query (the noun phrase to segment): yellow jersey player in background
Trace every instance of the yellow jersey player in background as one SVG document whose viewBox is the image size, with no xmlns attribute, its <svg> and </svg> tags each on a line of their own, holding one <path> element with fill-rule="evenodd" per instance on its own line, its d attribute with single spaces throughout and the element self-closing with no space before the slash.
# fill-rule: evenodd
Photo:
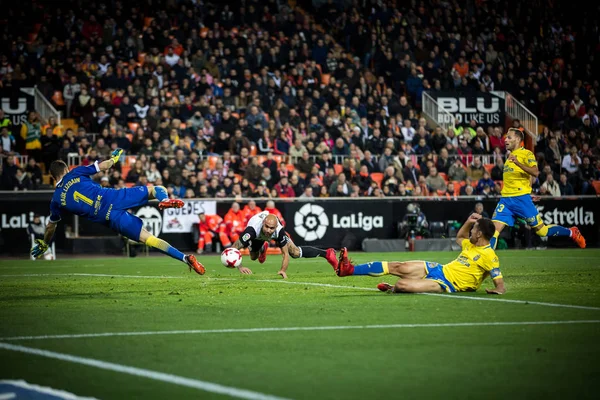
<svg viewBox="0 0 600 400">
<path fill-rule="evenodd" d="M 359 265 L 355 265 L 348 259 L 347 248 L 342 248 L 338 264 L 334 270 L 338 276 L 362 275 L 379 276 L 389 274 L 401 277 L 394 286 L 387 283 L 381 283 L 377 286 L 379 290 L 397 293 L 419 293 L 430 292 L 434 293 L 475 291 L 479 289 L 484 279 L 489 276 L 493 279 L 494 289 L 486 289 L 487 294 L 502 294 L 506 292 L 503 278 L 499 268 L 499 260 L 489 243 L 494 233 L 494 225 L 490 219 L 482 218 L 480 214 L 473 213 L 459 231 L 456 240 L 462 247 L 460 255 L 453 261 L 444 265 L 434 262 L 425 261 L 387 262 L 378 261 Z"/>
<path fill-rule="evenodd" d="M 515 216 L 522 218 L 540 237 L 553 236 L 571 237 L 582 249 L 587 246 L 584 238 L 577 227 L 568 228 L 556 225 L 545 225 L 542 221 L 538 211 L 533 202 L 531 195 L 532 190 L 531 183 L 531 177 L 537 178 L 539 174 L 537 162 L 533 153 L 521 146 L 525 134 L 522 129 L 510 128 L 505 138 L 506 148 L 510 153 L 504 165 L 503 176 L 504 185 L 501 194 L 501 198 L 496 207 L 492 217 L 496 232 L 490 242 L 492 247 L 496 248 L 497 240 L 504 227 L 514 225 Z"/>
</svg>

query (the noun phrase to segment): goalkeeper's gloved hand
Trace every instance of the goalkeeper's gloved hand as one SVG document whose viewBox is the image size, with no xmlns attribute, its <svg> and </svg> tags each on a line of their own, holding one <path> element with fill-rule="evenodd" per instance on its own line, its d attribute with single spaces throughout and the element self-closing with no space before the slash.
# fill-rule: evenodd
<svg viewBox="0 0 600 400">
<path fill-rule="evenodd" d="M 35 245 L 33 247 L 31 251 L 31 255 L 36 259 L 42 256 L 47 251 L 49 246 L 48 245 L 44 240 L 40 239 L 36 239 L 35 241 Z"/>
<path fill-rule="evenodd" d="M 121 154 L 122 156 L 123 150 L 124 149 L 118 148 L 111 153 L 111 158 L 115 164 L 119 161 Z"/>
</svg>

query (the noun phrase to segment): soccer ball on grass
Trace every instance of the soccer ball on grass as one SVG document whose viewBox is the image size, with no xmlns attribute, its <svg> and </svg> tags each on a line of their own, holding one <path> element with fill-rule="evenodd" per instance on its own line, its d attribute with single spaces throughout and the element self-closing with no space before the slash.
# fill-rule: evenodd
<svg viewBox="0 0 600 400">
<path fill-rule="evenodd" d="M 234 268 L 239 266 L 242 262 L 242 256 L 239 250 L 234 248 L 227 248 L 222 252 L 221 257 L 221 261 L 224 266 L 230 268 Z"/>
</svg>

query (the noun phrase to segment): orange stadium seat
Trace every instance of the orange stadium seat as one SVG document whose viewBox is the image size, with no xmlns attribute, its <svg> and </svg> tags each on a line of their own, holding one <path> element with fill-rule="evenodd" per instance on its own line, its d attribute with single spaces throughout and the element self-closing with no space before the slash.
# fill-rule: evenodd
<svg viewBox="0 0 600 400">
<path fill-rule="evenodd" d="M 446 183 L 448 182 L 448 178 L 446 173 L 441 172 L 437 173 L 443 178 Z"/>
<path fill-rule="evenodd" d="M 214 169 L 219 158 L 218 156 L 208 156 L 208 165 L 209 169 Z"/>
<path fill-rule="evenodd" d="M 343 166 L 340 164 L 334 164 L 334 170 L 336 175 L 339 175 L 343 170 Z"/>
<path fill-rule="evenodd" d="M 596 180 L 591 182 L 593 183 L 592 184 L 594 188 L 595 189 L 597 194 L 600 194 L 600 181 Z"/>
<path fill-rule="evenodd" d="M 484 167 L 489 174 L 491 174 L 491 172 L 494 166 L 494 164 L 484 164 Z"/>
<path fill-rule="evenodd" d="M 380 188 L 381 188 L 382 183 L 383 179 L 383 173 L 377 172 L 372 172 L 370 176 L 373 181 L 377 183 Z"/>
</svg>

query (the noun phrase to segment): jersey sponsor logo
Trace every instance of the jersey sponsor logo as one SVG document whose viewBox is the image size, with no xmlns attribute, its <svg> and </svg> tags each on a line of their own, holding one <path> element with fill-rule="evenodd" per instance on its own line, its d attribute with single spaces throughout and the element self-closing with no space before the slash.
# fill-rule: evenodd
<svg viewBox="0 0 600 400">
<path fill-rule="evenodd" d="M 592 211 L 586 211 L 583 207 L 579 206 L 569 211 L 561 211 L 556 208 L 551 211 L 545 211 L 545 206 L 535 205 L 540 215 L 543 222 L 547 225 L 595 225 L 594 214 Z"/>
<path fill-rule="evenodd" d="M 480 255 L 476 255 L 473 259 L 473 261 L 477 261 L 482 257 Z"/>
<path fill-rule="evenodd" d="M 140 218 L 143 222 L 143 227 L 151 233 L 152 235 L 157 236 L 161 233 L 162 223 L 162 217 L 160 212 L 156 208 L 147 206 L 141 208 L 137 211 L 135 215 Z"/>
<path fill-rule="evenodd" d="M 294 215 L 294 222 L 295 224 L 294 229 L 296 233 L 306 241 L 312 241 L 323 238 L 329 225 L 329 219 L 323 207 L 310 203 L 302 206 Z"/>
</svg>

